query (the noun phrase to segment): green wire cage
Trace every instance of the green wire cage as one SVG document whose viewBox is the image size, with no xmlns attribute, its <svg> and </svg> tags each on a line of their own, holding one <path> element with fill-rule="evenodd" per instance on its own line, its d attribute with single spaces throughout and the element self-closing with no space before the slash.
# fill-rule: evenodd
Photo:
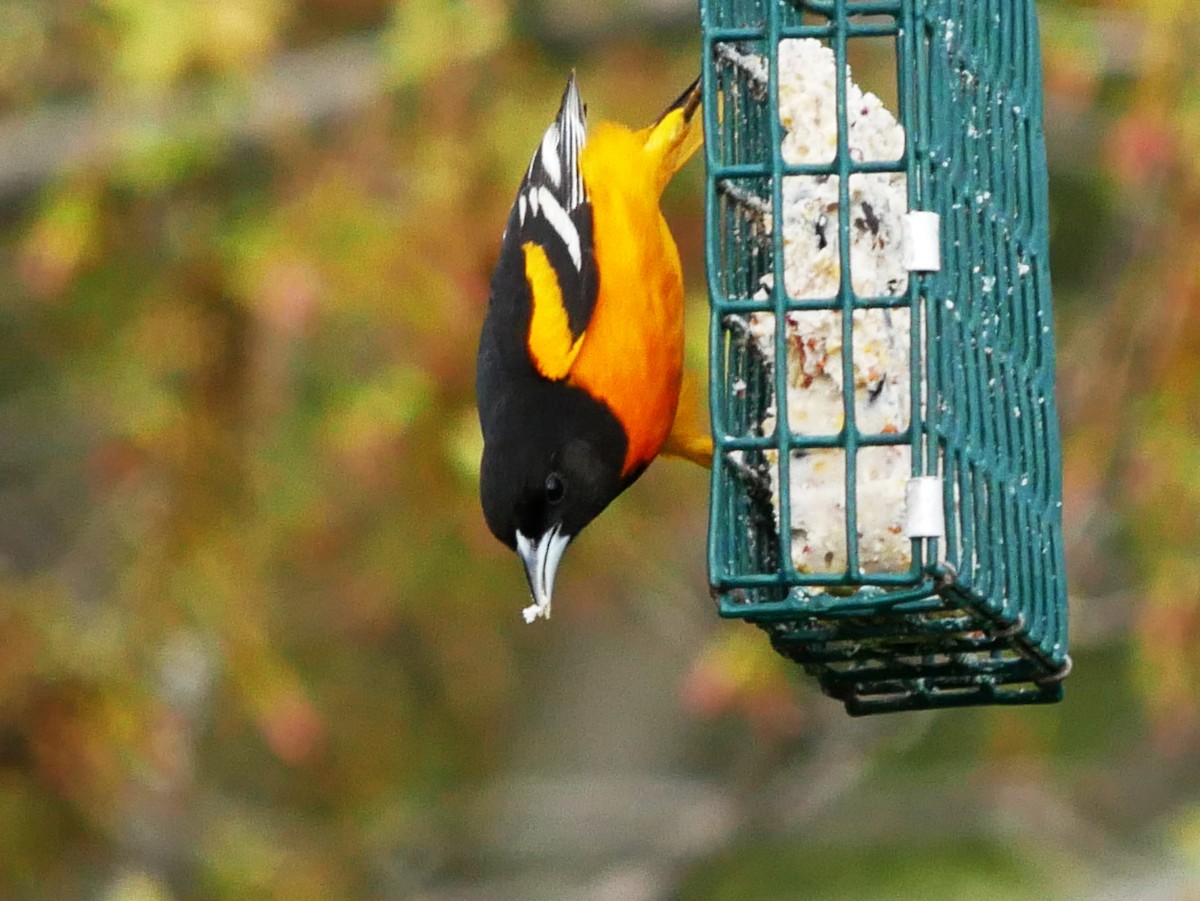
<svg viewBox="0 0 1200 901">
<path fill-rule="evenodd" d="M 712 412 L 715 441 L 709 545 L 710 579 L 722 616 L 751 621 L 767 632 L 775 650 L 803 666 L 853 714 L 965 705 L 1057 702 L 1069 666 L 1048 248 L 1048 218 L 1037 24 L 1033 0 L 702 0 Z M 879 94 L 864 89 L 883 72 Z"/>
</svg>

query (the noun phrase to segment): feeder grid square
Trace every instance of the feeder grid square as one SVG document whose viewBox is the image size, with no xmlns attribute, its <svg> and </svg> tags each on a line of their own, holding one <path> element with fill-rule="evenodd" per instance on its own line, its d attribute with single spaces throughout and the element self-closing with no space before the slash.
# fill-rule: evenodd
<svg viewBox="0 0 1200 901">
<path fill-rule="evenodd" d="M 1035 703 L 1059 700 L 1070 661 L 1066 651 L 1066 585 L 1062 551 L 1061 486 L 1047 246 L 1048 219 L 1037 26 L 1032 0 L 993 4 L 946 0 L 708 0 L 702 1 L 712 413 L 715 444 L 709 548 L 710 577 L 723 616 L 751 620 L 767 632 L 775 649 L 802 665 L 853 713 L 992 703 Z M 888 61 L 884 86 L 871 89 L 882 57 Z"/>
</svg>

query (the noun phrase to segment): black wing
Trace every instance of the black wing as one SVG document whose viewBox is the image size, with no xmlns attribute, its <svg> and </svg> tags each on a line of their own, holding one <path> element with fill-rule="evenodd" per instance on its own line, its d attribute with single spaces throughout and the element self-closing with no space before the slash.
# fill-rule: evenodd
<svg viewBox="0 0 1200 901">
<path fill-rule="evenodd" d="M 522 246 L 532 241 L 543 249 L 557 277 L 572 336 L 577 339 L 585 330 L 593 312 L 597 296 L 598 278 L 594 253 L 592 208 L 580 168 L 580 154 L 587 139 L 585 110 L 572 72 L 565 89 L 556 119 L 545 132 L 520 186 L 500 254 L 522 255 Z"/>
</svg>

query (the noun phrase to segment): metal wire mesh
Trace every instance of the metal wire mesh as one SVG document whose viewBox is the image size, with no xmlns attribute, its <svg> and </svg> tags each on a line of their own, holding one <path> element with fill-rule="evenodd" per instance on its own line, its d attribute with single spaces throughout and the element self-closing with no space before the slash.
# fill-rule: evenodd
<svg viewBox="0 0 1200 901">
<path fill-rule="evenodd" d="M 713 472 L 709 565 L 722 616 L 751 620 L 767 631 L 776 650 L 803 665 L 853 713 L 988 703 L 1032 703 L 1058 700 L 1067 668 L 1065 578 L 1062 552 L 1059 447 L 1055 401 L 1039 51 L 1033 0 L 701 0 L 708 177 L 707 220 L 712 408 L 717 457 Z M 852 279 L 853 180 L 888 173 L 905 176 L 908 208 L 940 214 L 941 271 L 914 272 L 895 293 L 860 297 Z M 911 475 L 941 478 L 945 524 L 942 538 L 912 538 L 908 565 L 884 570 L 865 564 L 862 535 L 860 462 L 871 448 L 898 448 L 911 463 Z M 821 435 L 789 424 L 788 328 L 778 326 L 767 343 L 751 338 L 753 321 L 781 322 L 818 310 L 841 317 L 841 427 Z M 837 142 L 829 162 L 787 163 L 780 149 L 788 132 L 780 117 L 779 42 L 799 38 L 817 39 L 833 53 Z M 837 289 L 833 297 L 791 296 L 784 277 L 787 178 L 836 179 Z M 866 309 L 907 317 L 909 406 L 905 427 L 876 431 L 859 427 L 863 404 L 855 397 L 856 320 Z M 851 151 L 847 61 L 867 39 L 895 54 L 896 116 L 905 133 L 904 150 L 895 160 L 864 159 Z M 793 461 L 836 452 L 845 486 L 836 503 L 844 518 L 845 560 L 832 570 L 796 564 L 794 513 L 813 501 L 792 483 Z"/>
</svg>

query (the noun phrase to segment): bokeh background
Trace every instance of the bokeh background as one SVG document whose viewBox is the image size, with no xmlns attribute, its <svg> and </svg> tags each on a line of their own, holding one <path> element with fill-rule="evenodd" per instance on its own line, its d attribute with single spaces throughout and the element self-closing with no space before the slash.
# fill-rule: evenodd
<svg viewBox="0 0 1200 901">
<path fill-rule="evenodd" d="M 473 361 L 488 279 L 514 188 L 574 66 L 593 114 L 645 124 L 695 75 L 699 50 L 697 8 L 684 0 L 0 0 L 0 899 L 414 898 L 423 901 L 700 901 L 814 898 L 1200 898 L 1200 154 L 1200 6 L 1180 0 L 1043 0 L 1043 25 L 1075 670 L 1059 707 L 850 717 L 777 658 L 751 626 L 716 621 L 703 570 L 708 477 L 684 464 L 659 463 L 568 552 L 551 622 L 524 626 L 525 586 L 516 559 L 489 536 L 477 507 Z M 702 170 L 689 166 L 665 200 L 686 263 L 694 334 L 703 339 Z"/>
</svg>

